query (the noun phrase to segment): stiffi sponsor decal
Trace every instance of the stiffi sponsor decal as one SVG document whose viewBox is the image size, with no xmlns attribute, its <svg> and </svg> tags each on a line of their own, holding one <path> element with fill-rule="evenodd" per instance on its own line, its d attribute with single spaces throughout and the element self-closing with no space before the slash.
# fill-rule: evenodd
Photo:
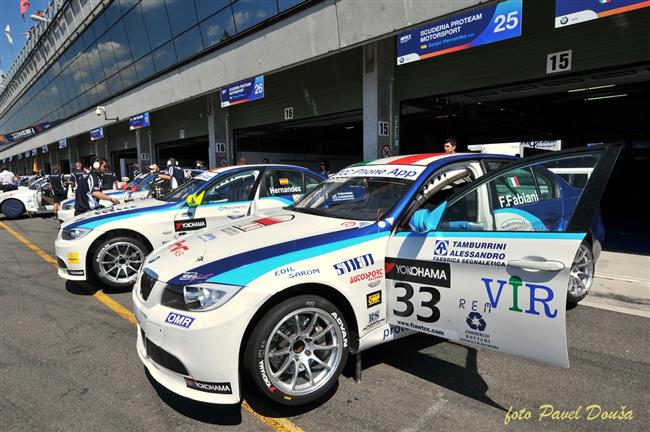
<svg viewBox="0 0 650 432">
<path fill-rule="evenodd" d="M 186 387 L 205 392 L 220 394 L 232 394 L 232 390 L 230 382 L 214 383 L 199 381 L 189 378 L 185 378 Z"/>
<path fill-rule="evenodd" d="M 194 318 L 176 313 L 170 312 L 165 319 L 165 323 L 174 325 L 179 327 L 188 328 L 190 327 L 194 320 Z"/>
<path fill-rule="evenodd" d="M 389 279 L 432 285 L 450 288 L 451 280 L 451 272 L 449 264 L 396 258 L 386 258 L 385 266 L 386 272 L 386 277 Z"/>
<path fill-rule="evenodd" d="M 334 269 L 339 276 L 364 268 L 371 266 L 375 264 L 372 254 L 366 254 L 361 256 L 349 259 L 333 265 Z"/>
<path fill-rule="evenodd" d="M 174 228 L 176 232 L 187 231 L 198 230 L 206 227 L 207 223 L 205 218 L 199 218 L 199 219 L 176 221 L 174 223 Z"/>
</svg>

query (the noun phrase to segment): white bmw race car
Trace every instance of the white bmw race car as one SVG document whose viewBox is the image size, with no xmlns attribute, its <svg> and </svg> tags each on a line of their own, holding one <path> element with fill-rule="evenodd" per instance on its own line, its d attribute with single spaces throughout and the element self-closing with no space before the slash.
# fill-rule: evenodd
<svg viewBox="0 0 650 432">
<path fill-rule="evenodd" d="M 287 165 L 248 165 L 229 167 L 203 172 L 162 198 L 134 201 L 85 213 L 63 223 L 55 244 L 60 276 L 70 280 L 85 280 L 96 277 L 104 284 L 120 288 L 132 286 L 145 257 L 152 249 L 181 238 L 195 231 L 243 218 L 259 210 L 289 205 L 317 186 L 324 179 L 321 175 L 305 168 Z"/>
<path fill-rule="evenodd" d="M 0 211 L 6 218 L 11 219 L 17 218 L 26 213 L 30 214 L 51 213 L 53 208 L 53 203 L 43 199 L 49 187 L 49 182 L 45 176 L 31 183 L 28 187 L 21 186 L 16 190 L 5 192 L 0 195 Z"/>
<path fill-rule="evenodd" d="M 569 280 L 578 277 L 574 267 L 579 248 L 588 237 L 596 207 L 621 146 L 613 146 L 571 150 L 504 164 L 499 156 L 468 154 L 400 156 L 348 167 L 321 183 L 312 193 L 292 206 L 266 211 L 171 242 L 154 250 L 147 258 L 132 293 L 138 326 L 137 353 L 155 380 L 177 394 L 204 402 L 229 404 L 241 401 L 241 381 L 245 376 L 260 393 L 280 404 L 300 405 L 318 399 L 335 384 L 350 352 L 357 353 L 410 332 L 422 332 L 471 345 L 568 367 L 565 325 L 565 310 Z M 593 167 L 590 179 L 580 188 L 567 187 L 549 168 Z"/>
</svg>

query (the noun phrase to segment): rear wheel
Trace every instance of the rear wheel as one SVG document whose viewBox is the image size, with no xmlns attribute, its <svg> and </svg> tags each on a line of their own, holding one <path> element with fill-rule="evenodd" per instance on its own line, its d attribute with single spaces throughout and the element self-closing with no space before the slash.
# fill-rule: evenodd
<svg viewBox="0 0 650 432">
<path fill-rule="evenodd" d="M 588 242 L 583 241 L 578 249 L 571 268 L 568 288 L 567 299 L 569 303 L 576 304 L 584 298 L 588 293 L 592 285 L 595 271 L 595 265 L 594 258 L 591 246 Z"/>
<path fill-rule="evenodd" d="M 348 356 L 348 329 L 342 314 L 332 303 L 322 297 L 307 295 L 291 298 L 277 305 L 261 318 L 249 338 L 244 355 L 244 365 L 256 388 L 266 397 L 284 405 L 300 405 L 316 400 L 328 392 L 336 383 Z"/>
<path fill-rule="evenodd" d="M 19 200 L 15 199 L 6 199 L 0 207 L 0 212 L 5 215 L 6 219 L 14 219 L 20 217 L 25 211 L 25 207 L 23 203 Z"/>
<path fill-rule="evenodd" d="M 149 248 L 140 240 L 134 237 L 117 236 L 106 239 L 95 248 L 92 257 L 94 274 L 103 284 L 117 288 L 129 288 L 134 284 L 139 270 L 144 263 L 144 259 L 149 252 Z"/>
</svg>

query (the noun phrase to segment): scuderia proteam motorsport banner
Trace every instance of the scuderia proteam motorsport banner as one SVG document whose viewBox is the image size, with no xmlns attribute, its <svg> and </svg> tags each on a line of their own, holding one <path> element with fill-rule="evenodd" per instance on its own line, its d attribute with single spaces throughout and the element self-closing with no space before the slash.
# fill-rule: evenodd
<svg viewBox="0 0 650 432">
<path fill-rule="evenodd" d="M 555 15 L 555 28 L 567 26 L 610 16 L 643 8 L 650 7 L 650 0 L 556 0 Z"/>
<path fill-rule="evenodd" d="M 397 64 L 400 65 L 496 42 L 521 36 L 522 20 L 522 0 L 507 0 L 500 2 L 495 2 L 441 19 L 402 33 L 397 36 Z"/>
</svg>

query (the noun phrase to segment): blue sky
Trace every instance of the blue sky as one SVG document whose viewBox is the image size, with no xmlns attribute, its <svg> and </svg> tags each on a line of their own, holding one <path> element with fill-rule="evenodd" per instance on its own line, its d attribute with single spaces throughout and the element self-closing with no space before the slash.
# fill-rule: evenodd
<svg viewBox="0 0 650 432">
<path fill-rule="evenodd" d="M 49 0 L 30 0 L 31 5 L 24 18 L 21 18 L 20 13 L 19 0 L 0 0 L 0 24 L 2 33 L 0 43 L 0 56 L 1 64 L 0 68 L 6 73 L 9 69 L 15 57 L 19 54 L 27 39 L 22 33 L 28 30 L 36 23 L 28 17 L 37 10 L 45 10 L 49 3 Z M 3 31 L 8 23 L 10 25 L 14 42 L 12 50 Z"/>
</svg>

